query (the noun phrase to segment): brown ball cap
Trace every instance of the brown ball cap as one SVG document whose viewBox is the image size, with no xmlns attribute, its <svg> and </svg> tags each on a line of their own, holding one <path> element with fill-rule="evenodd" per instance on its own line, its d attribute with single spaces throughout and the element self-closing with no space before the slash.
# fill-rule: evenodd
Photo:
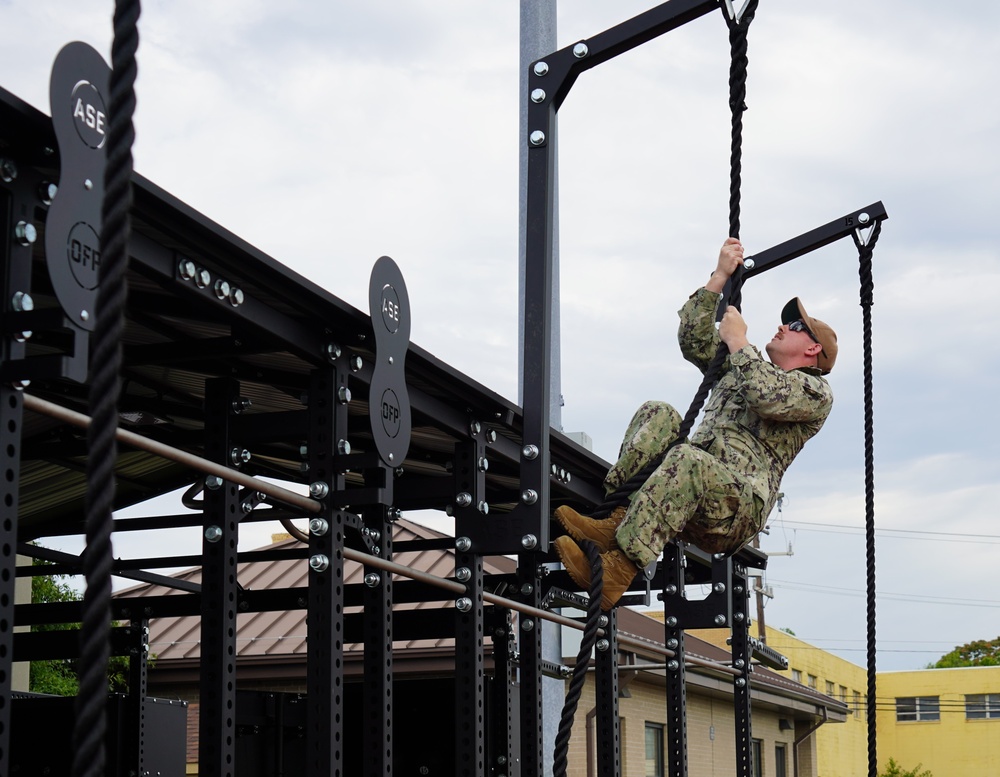
<svg viewBox="0 0 1000 777">
<path fill-rule="evenodd" d="M 825 323 L 808 315 L 799 298 L 795 297 L 784 306 L 781 313 L 781 320 L 784 325 L 797 320 L 802 320 L 814 337 L 822 346 L 822 350 L 817 359 L 817 366 L 825 376 L 831 371 L 835 363 L 838 351 L 837 336 L 833 329 Z"/>
</svg>

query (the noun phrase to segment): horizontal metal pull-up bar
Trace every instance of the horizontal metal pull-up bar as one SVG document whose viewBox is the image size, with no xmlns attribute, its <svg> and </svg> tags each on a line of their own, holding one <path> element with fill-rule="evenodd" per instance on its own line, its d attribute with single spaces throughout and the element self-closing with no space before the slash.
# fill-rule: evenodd
<svg viewBox="0 0 1000 777">
<path fill-rule="evenodd" d="M 117 428 L 116 439 L 122 443 L 182 464 L 209 475 L 214 475 L 265 494 L 290 505 L 315 513 L 321 512 L 324 508 L 321 503 L 294 492 L 124 429 Z M 395 562 L 345 547 L 341 550 L 346 559 L 436 587 L 458 595 L 465 595 L 469 591 L 464 584 L 407 567 Z M 483 591 L 483 600 L 491 604 L 580 631 L 585 625 L 574 619 Z M 28 394 L 23 394 L 25 408 L 84 429 L 88 428 L 93 420 L 89 416 Z M 676 656 L 675 652 L 655 643 L 632 638 L 618 634 L 619 645 L 635 650 L 644 650 L 671 658 Z M 741 677 L 742 671 L 711 661 L 686 656 L 685 663 Z"/>
</svg>

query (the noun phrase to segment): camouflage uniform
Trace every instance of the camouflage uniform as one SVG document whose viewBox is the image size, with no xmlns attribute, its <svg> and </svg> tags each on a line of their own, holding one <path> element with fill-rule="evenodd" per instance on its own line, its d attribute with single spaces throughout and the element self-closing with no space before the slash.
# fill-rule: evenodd
<svg viewBox="0 0 1000 777">
<path fill-rule="evenodd" d="M 776 500 L 782 476 L 805 442 L 819 431 L 832 408 L 832 391 L 817 368 L 803 368 L 787 371 L 762 358 L 757 348 L 749 345 L 728 357 L 723 373 L 706 404 L 703 420 L 689 442 L 675 446 L 635 495 L 615 538 L 622 550 L 642 567 L 655 560 L 669 540 L 676 536 L 709 552 L 733 552 L 752 539 L 762 527 Z M 661 454 L 676 437 L 681 420 L 676 410 L 664 402 L 646 402 L 635 414 L 623 440 L 619 459 L 604 482 L 609 494 Z M 694 293 L 681 309 L 678 337 L 683 356 L 704 371 L 721 344 L 714 320 L 720 296 L 703 288 Z"/>
</svg>

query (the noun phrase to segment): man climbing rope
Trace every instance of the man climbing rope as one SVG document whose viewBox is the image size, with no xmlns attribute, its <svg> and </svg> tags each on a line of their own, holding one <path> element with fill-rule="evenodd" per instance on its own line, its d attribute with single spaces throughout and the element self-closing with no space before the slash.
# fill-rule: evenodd
<svg viewBox="0 0 1000 777">
<path fill-rule="evenodd" d="M 600 548 L 604 572 L 602 609 L 611 609 L 641 569 L 656 560 L 667 542 L 676 536 L 710 553 L 733 553 L 752 539 L 761 529 L 776 500 L 783 474 L 805 443 L 820 430 L 831 409 L 834 396 L 824 376 L 831 371 L 837 356 L 837 335 L 827 324 L 808 316 L 798 297 L 788 302 L 781 311 L 781 326 L 766 347 L 769 363 L 747 339 L 747 325 L 737 309 L 729 305 L 716 331 L 715 316 L 721 291 L 743 260 L 743 247 L 737 238 L 728 238 L 720 250 L 717 267 L 704 287 L 696 291 L 680 310 L 679 342 L 683 356 L 705 372 L 722 341 L 730 352 L 722 374 L 706 406 L 703 420 L 689 441 L 669 447 L 675 440 L 682 421 L 676 409 L 663 402 L 646 402 L 636 412 L 624 436 L 618 460 L 604 480 L 609 495 L 652 462 L 663 460 L 633 496 L 628 507 L 618 507 L 604 521 L 586 517 L 563 505 L 554 514 L 568 534 L 553 541 L 557 553 L 575 583 L 586 591 L 590 578 L 590 563 L 575 541 L 590 540 Z"/>
</svg>

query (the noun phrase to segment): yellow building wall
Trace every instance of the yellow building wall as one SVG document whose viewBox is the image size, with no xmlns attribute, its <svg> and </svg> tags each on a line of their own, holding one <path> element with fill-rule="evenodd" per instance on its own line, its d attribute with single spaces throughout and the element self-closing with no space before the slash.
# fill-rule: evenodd
<svg viewBox="0 0 1000 777">
<path fill-rule="evenodd" d="M 766 627 L 766 644 L 789 658 L 789 669 L 776 672 L 790 679 L 800 676 L 802 684 L 845 702 L 851 711 L 845 723 L 828 723 L 821 726 L 810 738 L 815 740 L 812 747 L 816 759 L 817 777 L 854 777 L 867 774 L 867 726 L 865 716 L 867 677 L 865 669 L 849 661 L 840 658 L 785 632 Z M 727 629 L 691 630 L 692 635 L 726 649 Z M 807 751 L 801 744 L 799 749 L 800 765 Z M 758 721 L 754 718 L 754 732 L 756 736 Z M 832 694 L 829 687 L 826 683 L 832 683 Z"/>
<path fill-rule="evenodd" d="M 1000 666 L 947 669 L 930 669 L 879 673 L 877 677 L 878 770 L 883 771 L 891 756 L 903 769 L 913 769 L 918 763 L 936 777 L 984 777 L 988 775 L 1000 775 L 1000 718 L 966 719 L 965 696 L 969 694 L 1000 693 Z M 940 721 L 896 721 L 895 698 L 921 696 L 939 697 Z"/>
</svg>

